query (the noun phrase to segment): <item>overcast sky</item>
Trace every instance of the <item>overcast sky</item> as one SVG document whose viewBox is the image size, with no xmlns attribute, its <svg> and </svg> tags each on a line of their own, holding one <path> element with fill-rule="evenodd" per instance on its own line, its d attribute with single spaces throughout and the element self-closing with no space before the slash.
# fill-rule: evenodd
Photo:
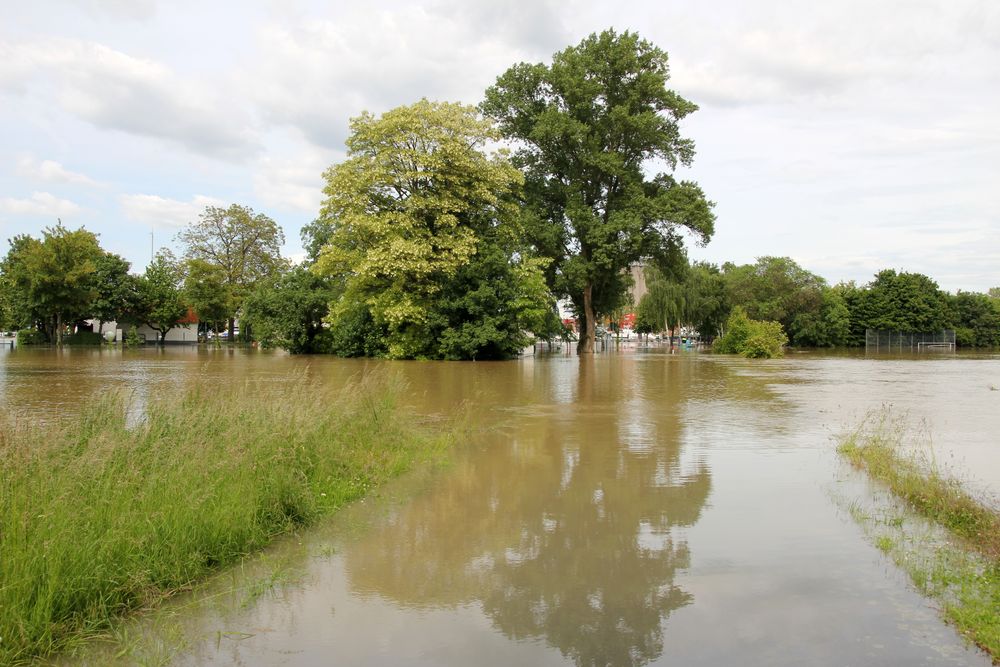
<svg viewBox="0 0 1000 667">
<path fill-rule="evenodd" d="M 424 98 L 477 103 L 499 74 L 515 62 L 548 62 L 552 53 L 608 27 L 635 31 L 669 53 L 673 88 L 701 106 L 682 126 L 698 147 L 697 158 L 684 177 L 698 181 L 716 205 L 717 231 L 709 246 L 690 250 L 694 259 L 747 263 L 762 255 L 788 256 L 834 283 L 845 279 L 866 283 L 882 267 L 923 272 L 948 290 L 984 290 L 1000 282 L 1000 1 L 950 0 L 809 3 L 777 0 L 693 2 L 467 1 L 384 2 L 80 0 L 3 1 L 0 22 L 0 237 L 39 232 L 56 221 L 97 232 L 105 249 L 124 255 L 140 272 L 149 260 L 151 240 L 164 246 L 208 204 L 245 203 L 277 220 L 286 231 L 286 255 L 301 258 L 300 228 L 318 214 L 324 168 L 342 159 L 348 119 L 366 109 L 377 113 Z"/>
</svg>

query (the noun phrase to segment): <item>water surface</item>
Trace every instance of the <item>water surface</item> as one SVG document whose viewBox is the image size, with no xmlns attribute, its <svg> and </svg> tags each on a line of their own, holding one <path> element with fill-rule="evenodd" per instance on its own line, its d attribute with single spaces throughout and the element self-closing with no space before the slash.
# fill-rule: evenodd
<svg viewBox="0 0 1000 667">
<path fill-rule="evenodd" d="M 940 620 L 935 610 L 867 540 L 837 499 L 869 496 L 869 482 L 838 461 L 831 436 L 884 403 L 925 422 L 937 456 L 985 496 L 1000 488 L 1000 458 L 994 435 L 1000 431 L 1000 359 L 993 357 L 873 358 L 803 354 L 766 362 L 635 347 L 585 360 L 559 354 L 502 363 L 377 362 L 295 357 L 269 353 L 168 348 L 164 351 L 15 351 L 0 357 L 0 396 L 9 412 L 56 419 L 98 394 L 123 386 L 142 399 L 202 378 L 224 389 L 239 382 L 343 382 L 369 372 L 397 372 L 408 384 L 407 399 L 421 415 L 451 415 L 465 411 L 475 427 L 445 468 L 410 476 L 316 528 L 280 541 L 263 559 L 220 576 L 208 587 L 129 627 L 136 642 L 125 661 L 151 655 L 184 665 L 509 665 L 801 665 L 990 664 Z M 83 660 L 98 665 L 112 656 L 100 652 Z"/>
</svg>

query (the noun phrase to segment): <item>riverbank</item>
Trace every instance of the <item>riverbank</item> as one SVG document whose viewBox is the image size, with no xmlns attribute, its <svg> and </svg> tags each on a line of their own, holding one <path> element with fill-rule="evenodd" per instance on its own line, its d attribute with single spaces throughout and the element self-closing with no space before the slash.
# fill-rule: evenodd
<svg viewBox="0 0 1000 667">
<path fill-rule="evenodd" d="M 891 517 L 874 534 L 875 544 L 905 570 L 919 590 L 939 601 L 944 615 L 960 632 L 989 653 L 995 664 L 1000 664 L 1000 512 L 985 499 L 977 498 L 965 490 L 960 482 L 942 473 L 935 461 L 906 449 L 907 431 L 904 424 L 885 411 L 870 416 L 865 424 L 843 437 L 838 449 L 853 466 L 866 470 L 872 478 L 886 485 L 890 491 L 910 508 L 957 538 L 954 542 L 929 545 L 907 533 L 903 516 Z M 872 517 L 859 517 L 865 522 Z"/>
<path fill-rule="evenodd" d="M 0 430 L 0 664 L 13 664 L 62 650 L 74 641 L 103 632 L 123 613 L 153 605 L 212 572 L 263 547 L 277 535 L 332 512 L 421 461 L 438 457 L 447 439 L 422 431 L 396 402 L 399 383 L 383 378 L 332 391 L 305 380 L 279 388 L 256 382 L 231 390 L 202 383 L 182 392 L 168 392 L 144 406 L 133 405 L 128 394 L 113 394 L 71 419 L 39 424 L 8 417 Z"/>
</svg>

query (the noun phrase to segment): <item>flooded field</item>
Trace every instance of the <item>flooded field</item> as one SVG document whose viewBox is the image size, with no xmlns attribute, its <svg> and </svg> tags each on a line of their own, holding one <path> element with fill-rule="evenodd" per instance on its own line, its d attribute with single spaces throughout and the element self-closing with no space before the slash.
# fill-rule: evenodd
<svg viewBox="0 0 1000 667">
<path fill-rule="evenodd" d="M 0 398 L 8 415 L 55 419 L 103 392 L 125 387 L 139 410 L 148 397 L 200 378 L 218 383 L 219 391 L 243 382 L 292 383 L 308 377 L 335 384 L 368 372 L 398 373 L 418 414 L 465 419 L 469 435 L 443 468 L 417 472 L 308 532 L 283 538 L 267 554 L 124 628 L 115 642 L 82 656 L 83 663 L 138 662 L 190 665 L 723 665 L 989 665 L 989 659 L 965 643 L 870 542 L 845 509 L 845 501 L 872 495 L 868 481 L 838 460 L 832 436 L 888 403 L 932 440 L 936 459 L 986 498 L 1000 491 L 1000 357 L 956 355 L 901 358 L 800 354 L 769 362 L 635 347 L 582 360 L 564 353 L 500 363 L 374 362 L 238 351 L 171 348 L 133 352 L 86 350 L 0 351 Z"/>
</svg>

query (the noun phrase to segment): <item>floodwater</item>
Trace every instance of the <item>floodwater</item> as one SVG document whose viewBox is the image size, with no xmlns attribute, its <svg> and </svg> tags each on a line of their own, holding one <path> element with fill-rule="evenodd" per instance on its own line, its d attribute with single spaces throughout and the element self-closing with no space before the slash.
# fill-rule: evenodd
<svg viewBox="0 0 1000 667">
<path fill-rule="evenodd" d="M 275 383 L 313 379 L 334 384 L 386 368 L 406 379 L 409 403 L 422 415 L 463 415 L 474 427 L 442 468 L 418 471 L 314 528 L 282 539 L 268 552 L 121 630 L 118 643 L 83 654 L 86 664 L 146 662 L 185 665 L 990 665 L 988 658 L 966 644 L 886 557 L 870 544 L 844 503 L 873 494 L 869 482 L 837 459 L 833 436 L 886 404 L 933 441 L 934 457 L 986 498 L 1000 491 L 1000 356 L 867 357 L 800 354 L 770 362 L 634 347 L 581 360 L 566 352 L 500 363 L 375 362 L 195 348 L 122 352 L 89 350 L 0 352 L 0 399 L 9 413 L 54 419 L 101 392 L 125 386 L 137 400 L 200 378 L 225 387 L 250 380 Z"/>
</svg>

